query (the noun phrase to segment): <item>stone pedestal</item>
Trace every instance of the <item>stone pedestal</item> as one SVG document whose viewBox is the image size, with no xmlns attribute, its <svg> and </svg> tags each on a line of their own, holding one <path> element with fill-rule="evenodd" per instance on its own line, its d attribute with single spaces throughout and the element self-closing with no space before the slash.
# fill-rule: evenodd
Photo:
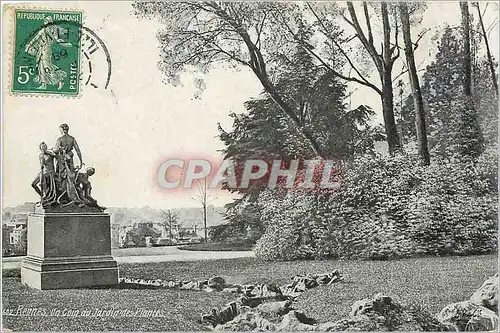
<svg viewBox="0 0 500 333">
<path fill-rule="evenodd" d="M 43 211 L 30 214 L 28 218 L 27 257 L 22 263 L 21 274 L 22 283 L 37 289 L 64 289 L 95 286 L 109 286 L 118 284 L 118 271 L 117 264 L 111 255 L 110 218 L 109 214 L 95 211 L 69 212 L 61 212 L 53 213 Z"/>
</svg>

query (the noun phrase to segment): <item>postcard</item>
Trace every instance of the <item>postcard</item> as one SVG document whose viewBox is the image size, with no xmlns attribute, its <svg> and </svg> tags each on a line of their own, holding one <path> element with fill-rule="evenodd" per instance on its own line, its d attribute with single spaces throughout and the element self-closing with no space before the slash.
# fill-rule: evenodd
<svg viewBox="0 0 500 333">
<path fill-rule="evenodd" d="M 2 332 L 43 331 L 498 331 L 498 63 L 499 55 L 498 2 L 422 1 L 418 2 L 304 1 L 134 1 L 2 2 L 2 244 Z"/>
</svg>

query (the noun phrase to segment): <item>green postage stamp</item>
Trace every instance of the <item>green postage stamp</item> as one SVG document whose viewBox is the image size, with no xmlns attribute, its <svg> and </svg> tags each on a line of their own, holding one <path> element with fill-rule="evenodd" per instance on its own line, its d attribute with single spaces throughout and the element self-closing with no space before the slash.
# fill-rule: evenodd
<svg viewBox="0 0 500 333">
<path fill-rule="evenodd" d="M 82 12 L 76 11 L 15 10 L 15 25 L 14 48 L 11 89 L 13 93 L 53 94 L 74 96 L 78 94 L 79 90 L 80 62 L 80 47 L 82 19 Z"/>
</svg>

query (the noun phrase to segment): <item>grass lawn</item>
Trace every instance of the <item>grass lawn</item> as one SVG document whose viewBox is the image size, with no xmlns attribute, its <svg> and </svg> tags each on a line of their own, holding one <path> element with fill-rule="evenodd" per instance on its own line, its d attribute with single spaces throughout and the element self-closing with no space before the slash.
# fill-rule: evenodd
<svg viewBox="0 0 500 333">
<path fill-rule="evenodd" d="M 165 246 L 163 247 L 144 247 L 128 248 L 124 248 L 112 249 L 112 255 L 115 257 L 138 256 L 144 256 L 161 255 L 168 254 L 176 250 L 176 246 Z"/>
<path fill-rule="evenodd" d="M 229 283 L 288 282 L 293 275 L 306 272 L 321 273 L 339 269 L 345 277 L 344 282 L 307 291 L 300 297 L 295 307 L 322 322 L 339 319 L 348 313 L 353 302 L 380 292 L 396 296 L 406 303 L 417 303 L 435 313 L 448 303 L 465 300 L 481 285 L 485 278 L 497 272 L 497 257 L 493 255 L 483 256 L 408 259 L 393 261 L 333 261 L 264 262 L 251 258 L 189 262 L 171 262 L 148 264 L 129 264 L 120 266 L 120 275 L 124 277 L 192 280 L 208 278 L 214 275 L 222 275 Z M 3 295 L 4 309 L 16 309 L 20 306 L 50 310 L 55 309 L 85 310 L 162 309 L 163 317 L 146 318 L 116 317 L 34 317 L 4 316 L 4 326 L 15 331 L 64 331 L 79 330 L 164 331 L 168 330 L 183 331 L 202 330 L 203 326 L 197 322 L 201 313 L 220 306 L 234 298 L 230 294 L 193 291 L 112 289 L 93 289 L 38 291 L 21 286 L 18 274 L 10 277 L 3 275 Z"/>
<path fill-rule="evenodd" d="M 252 251 L 253 247 L 249 245 L 237 244 L 212 243 L 211 243 L 200 243 L 196 244 L 190 244 L 178 246 L 179 250 L 198 251 Z"/>
</svg>

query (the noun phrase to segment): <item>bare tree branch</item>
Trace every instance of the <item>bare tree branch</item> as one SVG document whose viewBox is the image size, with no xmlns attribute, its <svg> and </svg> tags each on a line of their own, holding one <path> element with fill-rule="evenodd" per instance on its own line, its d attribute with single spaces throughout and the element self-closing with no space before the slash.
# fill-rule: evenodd
<svg viewBox="0 0 500 333">
<path fill-rule="evenodd" d="M 323 34 L 330 40 L 334 43 L 337 48 L 348 62 L 351 67 L 361 79 L 363 81 L 367 84 L 371 84 L 362 74 L 357 68 L 354 64 L 349 56 L 342 48 L 336 40 L 334 37 L 329 34 L 327 29 L 323 22 L 323 21 L 309 3 L 305 2 L 315 17 L 317 21 L 321 26 L 323 31 Z"/>
<path fill-rule="evenodd" d="M 316 137 L 306 128 L 302 126 L 296 110 L 284 100 L 270 80 L 266 68 L 266 64 L 260 51 L 250 37 L 247 30 L 243 27 L 241 23 L 236 20 L 215 2 L 204 2 L 204 4 L 210 8 L 212 13 L 217 15 L 235 29 L 236 33 L 241 37 L 248 50 L 250 56 L 250 60 L 248 63 L 248 67 L 250 67 L 263 86 L 266 92 L 270 97 L 278 106 L 294 123 L 298 132 L 305 138 L 314 152 L 316 154 L 322 157 L 326 157 Z M 227 8 L 232 8 L 229 4 Z"/>
<path fill-rule="evenodd" d="M 352 2 L 347 2 L 347 6 L 352 20 L 352 25 L 356 32 L 358 37 L 367 50 L 371 56 L 378 70 L 381 71 L 383 70 L 383 65 L 379 55 L 376 50 L 373 44 L 370 44 L 365 35 L 359 23 L 355 9 Z"/>
<path fill-rule="evenodd" d="M 418 47 L 420 41 L 425 35 L 425 34 L 431 30 L 430 28 L 425 28 L 427 29 L 422 30 L 418 35 L 416 40 L 412 43 L 414 45 L 414 49 L 415 51 Z"/>
<path fill-rule="evenodd" d="M 343 19 L 350 25 L 353 27 L 355 27 L 354 23 L 343 14 L 342 15 Z"/>
<path fill-rule="evenodd" d="M 405 65 L 405 69 L 403 70 L 396 76 L 392 79 L 393 83 L 395 81 L 403 75 L 407 73 L 408 73 L 408 67 L 407 69 Z M 427 69 L 423 68 L 422 69 L 418 69 L 417 72 L 423 72 Z"/>
<path fill-rule="evenodd" d="M 333 67 L 326 63 L 317 53 L 313 51 L 315 47 L 309 43 L 299 39 L 295 33 L 286 22 L 286 20 L 282 17 L 281 23 L 286 27 L 289 32 L 297 42 L 302 44 L 309 53 L 315 58 L 327 69 L 335 76 L 347 81 L 354 82 L 358 83 L 371 88 L 377 92 L 377 93 L 381 94 L 380 89 L 371 83 L 363 81 L 357 78 L 351 77 L 346 76 L 340 73 L 333 69 Z"/>
<path fill-rule="evenodd" d="M 498 21 L 498 17 L 495 17 L 495 18 L 492 22 L 487 29 L 486 28 L 488 35 L 491 32 L 493 28 L 497 25 Z"/>
<path fill-rule="evenodd" d="M 369 14 L 367 3 L 366 1 L 363 1 L 363 7 L 365 18 L 366 23 L 368 31 L 368 41 L 372 46 L 373 44 L 373 36 Z"/>
<path fill-rule="evenodd" d="M 378 93 L 381 94 L 381 90 L 373 84 L 369 82 L 366 82 L 354 77 L 349 77 L 342 74 L 336 71 L 320 57 L 317 53 L 313 51 L 313 46 L 309 44 L 306 48 L 310 54 L 314 56 L 318 61 L 334 75 L 344 80 L 351 82 L 355 82 L 365 86 L 369 87 L 374 90 Z"/>
<path fill-rule="evenodd" d="M 398 36 L 399 38 L 399 29 L 397 17 L 397 15 L 394 11 L 395 32 L 395 42 L 393 47 L 391 47 L 390 54 L 393 54 L 395 50 L 396 52 L 396 54 L 391 58 L 391 62 L 393 63 L 397 60 L 400 55 L 400 50 Z"/>
<path fill-rule="evenodd" d="M 259 50 L 260 50 L 260 39 L 263 29 L 265 21 L 267 17 L 267 12 L 265 12 L 259 27 L 256 28 L 257 34 L 257 40 L 255 44 L 256 44 Z"/>
</svg>

